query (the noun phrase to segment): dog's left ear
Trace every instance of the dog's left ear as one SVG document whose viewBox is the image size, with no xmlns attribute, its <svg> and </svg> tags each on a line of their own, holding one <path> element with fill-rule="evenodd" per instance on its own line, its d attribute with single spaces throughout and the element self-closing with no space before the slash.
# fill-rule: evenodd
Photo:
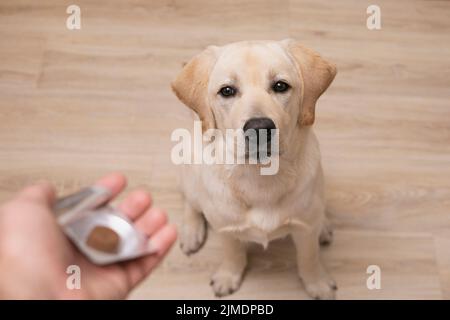
<svg viewBox="0 0 450 320">
<path fill-rule="evenodd" d="M 202 126 L 203 132 L 211 128 L 215 128 L 215 121 L 214 116 L 207 102 L 207 91 L 209 75 L 216 60 L 216 55 L 217 47 L 213 46 L 210 46 L 202 52 L 194 57 L 185 65 L 180 73 L 172 83 L 171 85 L 172 89 L 178 98 L 187 106 L 191 109 L 196 112 L 202 122 Z"/>
<path fill-rule="evenodd" d="M 315 106 L 316 102 L 321 95 L 329 86 L 333 80 L 337 72 L 336 66 L 332 63 L 324 59 L 316 52 L 301 45 L 297 41 L 290 39 L 286 39 L 281 42 L 296 63 L 302 82 L 302 99 L 299 120 L 300 125 L 311 125 L 314 123 L 315 115 Z"/>
</svg>

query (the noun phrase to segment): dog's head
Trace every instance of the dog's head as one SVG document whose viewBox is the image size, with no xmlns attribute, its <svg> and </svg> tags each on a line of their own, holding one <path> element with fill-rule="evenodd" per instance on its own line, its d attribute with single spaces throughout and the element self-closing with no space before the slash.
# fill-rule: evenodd
<svg viewBox="0 0 450 320">
<path fill-rule="evenodd" d="M 226 129 L 261 130 L 280 129 L 280 152 L 284 145 L 288 144 L 296 126 L 308 126 L 314 123 L 316 102 L 320 96 L 329 86 L 336 74 L 336 67 L 314 51 L 304 47 L 294 40 L 287 39 L 282 41 L 254 41 L 233 43 L 222 47 L 211 46 L 193 58 L 184 68 L 172 84 L 173 91 L 181 101 L 196 112 L 202 121 L 203 130 L 214 128 L 222 130 Z"/>
</svg>

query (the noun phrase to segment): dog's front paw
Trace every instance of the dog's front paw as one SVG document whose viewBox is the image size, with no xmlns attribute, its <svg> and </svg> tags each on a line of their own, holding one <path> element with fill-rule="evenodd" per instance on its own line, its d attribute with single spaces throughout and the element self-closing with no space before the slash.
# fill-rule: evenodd
<svg viewBox="0 0 450 320">
<path fill-rule="evenodd" d="M 216 273 L 212 276 L 210 284 L 214 292 L 217 297 L 222 297 L 231 294 L 237 290 L 240 286 L 242 278 L 242 274 L 238 274 L 228 271 L 219 269 Z"/>
<path fill-rule="evenodd" d="M 306 292 L 314 299 L 321 300 L 332 300 L 336 299 L 336 294 L 337 286 L 334 280 L 325 278 L 317 281 L 311 282 L 305 282 L 304 284 Z"/>
<path fill-rule="evenodd" d="M 183 252 L 187 255 L 193 254 L 199 250 L 205 242 L 207 233 L 207 227 L 206 220 L 202 217 L 196 219 L 192 219 L 184 222 L 181 228 L 180 243 L 180 247 Z"/>
</svg>

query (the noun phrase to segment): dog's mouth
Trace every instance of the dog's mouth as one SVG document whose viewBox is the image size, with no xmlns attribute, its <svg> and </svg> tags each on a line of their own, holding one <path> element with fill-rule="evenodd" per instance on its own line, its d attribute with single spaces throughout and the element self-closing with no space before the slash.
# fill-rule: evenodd
<svg viewBox="0 0 450 320">
<path fill-rule="evenodd" d="M 245 155 L 246 159 L 255 159 L 259 162 L 268 160 L 274 155 L 280 155 L 279 148 L 279 144 L 277 134 L 269 131 L 269 133 L 265 132 L 265 133 L 260 130 L 257 135 L 253 136 L 245 135 Z"/>
</svg>

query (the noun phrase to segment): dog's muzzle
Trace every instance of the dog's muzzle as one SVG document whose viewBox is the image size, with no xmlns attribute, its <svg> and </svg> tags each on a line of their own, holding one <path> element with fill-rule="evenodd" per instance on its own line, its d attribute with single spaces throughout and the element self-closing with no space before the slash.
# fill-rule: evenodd
<svg viewBox="0 0 450 320">
<path fill-rule="evenodd" d="M 268 156 L 269 158 L 271 155 L 271 145 L 272 139 L 276 133 L 276 126 L 274 122 L 269 118 L 261 117 L 263 118 L 252 118 L 246 121 L 243 128 L 244 133 L 246 142 L 246 156 L 252 156 L 258 159 Z"/>
</svg>

